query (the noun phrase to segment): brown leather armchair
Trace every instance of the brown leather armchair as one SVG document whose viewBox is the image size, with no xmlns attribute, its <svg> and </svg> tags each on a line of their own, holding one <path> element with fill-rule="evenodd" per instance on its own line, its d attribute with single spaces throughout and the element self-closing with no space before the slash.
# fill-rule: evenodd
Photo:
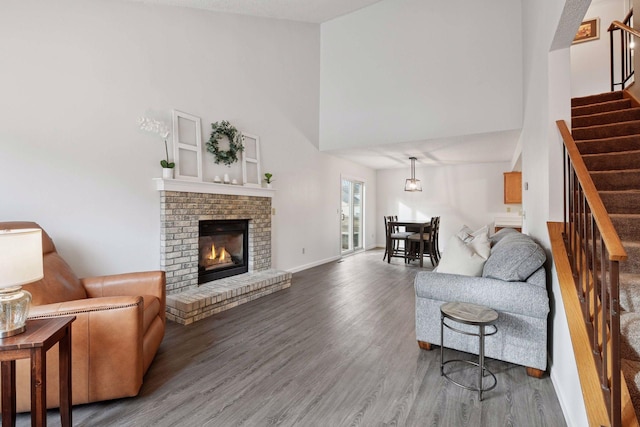
<svg viewBox="0 0 640 427">
<path fill-rule="evenodd" d="M 145 272 L 79 279 L 58 253 L 51 239 L 43 229 L 43 249 L 44 279 L 22 287 L 33 296 L 29 319 L 73 315 L 77 317 L 72 326 L 72 404 L 79 404 L 138 395 L 144 377 L 163 339 L 165 328 L 165 274 L 161 271 Z M 30 411 L 30 370 L 29 363 L 27 359 L 16 362 L 17 411 Z M 47 352 L 47 408 L 59 407 L 58 382 L 58 345 Z M 41 228 L 38 224 L 31 222 L 0 222 L 0 229 Z"/>
</svg>

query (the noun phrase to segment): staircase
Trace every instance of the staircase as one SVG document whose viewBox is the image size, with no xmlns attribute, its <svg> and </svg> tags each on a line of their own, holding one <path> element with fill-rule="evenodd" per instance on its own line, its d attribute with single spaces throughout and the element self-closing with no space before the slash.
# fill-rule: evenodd
<svg viewBox="0 0 640 427">
<path fill-rule="evenodd" d="M 621 365 L 636 413 L 640 415 L 640 106 L 619 91 L 572 99 L 572 135 L 628 255 L 628 260 L 620 264 L 620 307 L 621 341 L 620 345 Z"/>
</svg>

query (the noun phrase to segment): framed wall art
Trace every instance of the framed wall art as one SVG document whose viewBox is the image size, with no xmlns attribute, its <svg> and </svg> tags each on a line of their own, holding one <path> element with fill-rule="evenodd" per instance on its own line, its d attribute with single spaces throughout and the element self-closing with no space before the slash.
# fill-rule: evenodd
<svg viewBox="0 0 640 427">
<path fill-rule="evenodd" d="M 202 152 L 201 119 L 190 114 L 173 109 L 173 119 L 174 157 L 176 165 L 175 170 L 175 178 L 180 179 L 195 180 L 202 181 Z"/>
<path fill-rule="evenodd" d="M 599 18 L 594 18 L 592 19 L 586 20 L 581 23 L 574 39 L 573 44 L 599 39 L 599 26 L 600 22 Z"/>
</svg>

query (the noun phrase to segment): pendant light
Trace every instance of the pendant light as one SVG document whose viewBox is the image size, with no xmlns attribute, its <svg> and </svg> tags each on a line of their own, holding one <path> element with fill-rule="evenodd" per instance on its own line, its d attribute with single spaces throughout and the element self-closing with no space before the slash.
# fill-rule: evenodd
<svg viewBox="0 0 640 427">
<path fill-rule="evenodd" d="M 415 165 L 416 157 L 410 157 L 411 163 L 411 178 L 406 179 L 405 186 L 405 191 L 409 191 L 413 192 L 418 191 L 422 191 L 421 181 L 415 178 Z"/>
</svg>

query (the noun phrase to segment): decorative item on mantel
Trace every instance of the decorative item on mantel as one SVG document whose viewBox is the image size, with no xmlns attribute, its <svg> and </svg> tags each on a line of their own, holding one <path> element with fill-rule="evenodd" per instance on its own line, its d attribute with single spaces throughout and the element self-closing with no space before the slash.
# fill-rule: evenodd
<svg viewBox="0 0 640 427">
<path fill-rule="evenodd" d="M 197 116 L 176 110 L 173 110 L 173 141 L 175 168 L 175 179 L 181 179 L 202 181 L 202 150 L 201 119 Z"/>
<path fill-rule="evenodd" d="M 167 143 L 167 139 L 170 133 L 169 128 L 165 122 L 145 117 L 138 118 L 138 123 L 141 130 L 157 134 L 159 136 L 164 140 L 166 159 L 159 161 L 163 169 L 163 179 L 172 179 L 174 171 L 175 163 L 173 162 L 169 162 L 169 157 Z"/>
<path fill-rule="evenodd" d="M 242 131 L 243 146 L 244 148 L 242 154 L 242 163 L 243 185 L 245 186 L 262 187 L 262 180 L 260 160 L 260 144 L 259 137 Z"/>
<path fill-rule="evenodd" d="M 244 150 L 242 134 L 233 126 L 227 121 L 223 120 L 222 122 L 216 122 L 212 124 L 212 130 L 210 139 L 207 141 L 206 145 L 207 151 L 213 154 L 215 159 L 216 164 L 222 163 L 228 166 L 238 161 L 238 153 Z M 229 150 L 224 150 L 220 149 L 219 141 L 225 137 L 227 138 L 229 142 Z"/>
<path fill-rule="evenodd" d="M 272 186 L 271 184 L 273 180 L 273 174 L 272 174 L 268 172 L 264 174 L 264 175 L 266 186 L 266 188 L 272 188 Z"/>
</svg>

